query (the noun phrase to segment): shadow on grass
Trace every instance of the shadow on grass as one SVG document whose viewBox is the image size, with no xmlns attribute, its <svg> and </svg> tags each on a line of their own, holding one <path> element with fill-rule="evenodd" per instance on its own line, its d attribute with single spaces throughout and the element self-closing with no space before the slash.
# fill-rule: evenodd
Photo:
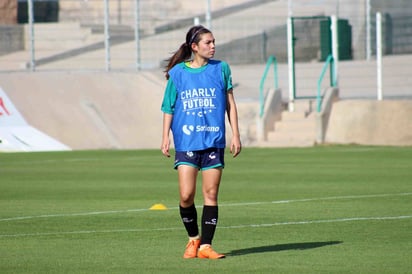
<svg viewBox="0 0 412 274">
<path fill-rule="evenodd" d="M 238 256 L 256 253 L 274 252 L 290 250 L 301 250 L 312 249 L 330 245 L 335 245 L 340 244 L 343 242 L 341 241 L 328 241 L 326 242 L 318 242 L 296 243 L 272 245 L 271 245 L 256 247 L 247 248 L 243 249 L 233 250 L 228 253 L 226 253 L 226 255 L 231 256 Z"/>
</svg>

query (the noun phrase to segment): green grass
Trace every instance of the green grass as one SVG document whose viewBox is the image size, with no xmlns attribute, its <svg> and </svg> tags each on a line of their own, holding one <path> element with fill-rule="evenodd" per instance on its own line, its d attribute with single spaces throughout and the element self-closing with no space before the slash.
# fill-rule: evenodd
<svg viewBox="0 0 412 274">
<path fill-rule="evenodd" d="M 412 147 L 399 147 L 330 146 L 326 147 L 274 149 L 245 149 L 237 159 L 232 159 L 228 153 L 220 193 L 220 218 L 214 241 L 215 249 L 228 255 L 226 259 L 217 261 L 196 259 L 186 260 L 181 258 L 187 239 L 178 214 L 177 173 L 172 169 L 173 159 L 164 158 L 159 151 L 151 150 L 121 151 L 91 151 L 0 154 L 0 273 L 317 273 L 412 273 Z M 156 202 L 167 206 L 168 210 L 148 210 Z M 196 203 L 200 207 L 202 202 L 199 190 Z"/>
</svg>

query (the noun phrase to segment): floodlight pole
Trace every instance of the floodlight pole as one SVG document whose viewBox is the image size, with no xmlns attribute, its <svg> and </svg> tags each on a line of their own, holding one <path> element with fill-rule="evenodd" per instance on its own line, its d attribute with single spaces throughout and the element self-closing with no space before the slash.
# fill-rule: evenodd
<svg viewBox="0 0 412 274">
<path fill-rule="evenodd" d="M 294 43 L 294 37 L 293 22 L 293 18 L 289 16 L 287 20 L 287 35 L 288 57 L 288 69 L 289 91 L 289 99 L 288 108 L 289 112 L 293 112 L 295 108 L 294 109 L 295 93 L 295 76 Z"/>
<path fill-rule="evenodd" d="M 31 71 L 35 71 L 35 48 L 34 29 L 34 13 L 33 0 L 28 0 L 28 21 L 29 27 L 30 47 L 30 54 L 31 52 L 30 59 L 30 67 Z"/>
<path fill-rule="evenodd" d="M 206 27 L 211 30 L 212 29 L 211 22 L 211 0 L 207 0 L 207 6 L 205 18 L 206 20 Z"/>
<path fill-rule="evenodd" d="M 140 0 L 135 0 L 135 33 L 136 53 L 136 69 L 139 70 L 141 69 L 141 53 L 140 49 L 141 45 L 140 44 Z"/>
<path fill-rule="evenodd" d="M 377 11 L 376 16 L 376 45 L 377 73 L 377 98 L 380 102 L 383 98 L 382 85 L 382 22 L 381 13 Z"/>
<path fill-rule="evenodd" d="M 370 0 L 366 0 L 366 8 L 365 6 L 366 12 L 366 59 L 369 60 L 371 59 L 371 17 L 370 19 L 371 7 Z"/>
<path fill-rule="evenodd" d="M 105 45 L 105 57 L 106 71 L 110 71 L 111 67 L 110 47 L 110 41 L 109 22 L 110 19 L 109 14 L 109 0 L 105 0 L 104 3 L 104 31 L 105 41 L 104 39 Z"/>
</svg>

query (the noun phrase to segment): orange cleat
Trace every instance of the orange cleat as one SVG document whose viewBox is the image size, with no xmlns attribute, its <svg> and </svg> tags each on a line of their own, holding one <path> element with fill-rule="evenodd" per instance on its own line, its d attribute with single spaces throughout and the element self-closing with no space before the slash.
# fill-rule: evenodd
<svg viewBox="0 0 412 274">
<path fill-rule="evenodd" d="M 225 258 L 225 256 L 224 254 L 220 254 L 213 250 L 211 246 L 210 245 L 206 245 L 206 246 L 201 248 L 198 252 L 198 258 L 207 259 L 220 259 Z"/>
<path fill-rule="evenodd" d="M 192 258 L 196 258 L 197 256 L 198 249 L 200 245 L 200 239 L 197 239 L 193 240 L 189 240 L 188 245 L 187 243 L 185 251 L 183 257 L 183 258 L 187 259 Z"/>
</svg>

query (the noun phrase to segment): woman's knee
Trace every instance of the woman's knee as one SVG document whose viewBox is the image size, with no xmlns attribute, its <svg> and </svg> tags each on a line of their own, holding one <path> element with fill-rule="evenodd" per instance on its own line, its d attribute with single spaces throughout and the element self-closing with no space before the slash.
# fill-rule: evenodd
<svg viewBox="0 0 412 274">
<path fill-rule="evenodd" d="M 205 201 L 210 203 L 211 202 L 217 202 L 218 196 L 218 189 L 217 187 L 215 188 L 208 188 L 203 190 L 203 194 L 204 198 Z"/>
<path fill-rule="evenodd" d="M 185 207 L 186 206 L 191 206 L 194 202 L 194 194 L 190 193 L 181 193 L 180 196 L 180 201 L 181 205 Z"/>
</svg>

